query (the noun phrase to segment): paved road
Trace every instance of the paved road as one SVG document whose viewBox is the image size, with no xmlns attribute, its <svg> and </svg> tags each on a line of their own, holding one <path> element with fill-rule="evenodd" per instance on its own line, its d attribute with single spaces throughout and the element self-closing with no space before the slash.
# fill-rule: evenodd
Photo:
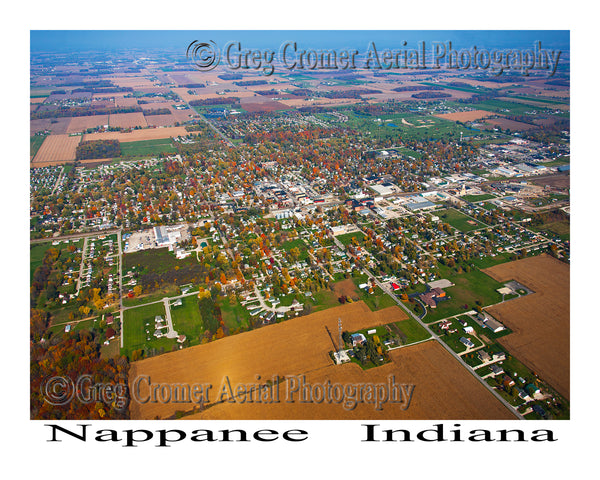
<svg viewBox="0 0 600 480">
<path fill-rule="evenodd" d="M 370 273 L 367 269 L 363 269 L 363 272 L 367 275 L 385 292 L 404 310 L 414 319 L 444 348 L 459 362 L 460 362 L 473 377 L 486 388 L 510 411 L 519 419 L 524 419 L 524 417 L 518 412 L 498 393 L 469 366 L 465 363 L 461 357 L 455 352 L 434 332 L 417 316 L 409 309 L 392 293 L 387 289 L 386 285 L 383 284 Z"/>
</svg>

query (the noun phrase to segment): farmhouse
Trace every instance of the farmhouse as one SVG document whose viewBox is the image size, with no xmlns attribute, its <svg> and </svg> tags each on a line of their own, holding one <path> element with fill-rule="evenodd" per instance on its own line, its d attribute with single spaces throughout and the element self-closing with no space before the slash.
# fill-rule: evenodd
<svg viewBox="0 0 600 480">
<path fill-rule="evenodd" d="M 366 343 L 366 337 L 361 333 L 356 333 L 358 334 L 353 334 L 351 335 L 352 345 L 354 346 L 358 345 L 362 345 Z"/>
<path fill-rule="evenodd" d="M 460 337 L 459 341 L 469 348 L 471 348 L 475 346 L 473 342 L 468 338 L 462 337 Z"/>
</svg>

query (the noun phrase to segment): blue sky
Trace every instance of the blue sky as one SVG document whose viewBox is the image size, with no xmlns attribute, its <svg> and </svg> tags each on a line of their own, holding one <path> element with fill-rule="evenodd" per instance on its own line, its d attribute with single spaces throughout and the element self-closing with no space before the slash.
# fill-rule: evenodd
<svg viewBox="0 0 600 480">
<path fill-rule="evenodd" d="M 304 47 L 327 49 L 349 47 L 363 49 L 371 42 L 375 42 L 378 48 L 402 48 L 402 42 L 406 41 L 409 48 L 422 41 L 427 43 L 451 41 L 456 48 L 469 48 L 473 46 L 490 49 L 531 47 L 534 41 L 541 41 L 544 48 L 552 48 L 569 51 L 570 35 L 568 30 L 556 31 L 545 30 L 539 31 L 494 30 L 452 31 L 400 30 L 396 31 L 378 30 L 351 31 L 343 30 L 315 30 L 255 31 L 247 30 L 229 31 L 225 30 L 211 31 L 161 30 L 157 31 L 145 30 L 32 30 L 30 34 L 31 52 L 74 51 L 87 51 L 91 50 L 104 51 L 128 49 L 153 49 L 184 50 L 192 40 L 214 40 L 220 47 L 231 41 L 239 41 L 249 48 L 265 48 L 278 49 L 281 44 L 287 41 L 296 41 Z"/>
</svg>

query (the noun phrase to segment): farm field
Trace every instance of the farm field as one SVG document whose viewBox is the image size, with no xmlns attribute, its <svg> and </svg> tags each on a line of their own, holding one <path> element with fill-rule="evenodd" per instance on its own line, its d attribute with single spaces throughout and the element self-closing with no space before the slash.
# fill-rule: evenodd
<svg viewBox="0 0 600 480">
<path fill-rule="evenodd" d="M 332 364 L 308 373 L 304 382 L 311 385 L 360 383 L 373 384 L 386 383 L 392 374 L 397 384 L 415 385 L 410 403 L 404 411 L 405 405 L 387 403 L 379 411 L 371 404 L 361 403 L 350 409 L 334 402 L 302 403 L 298 401 L 298 395 L 290 393 L 293 386 L 289 379 L 279 386 L 280 403 L 223 403 L 196 414 L 183 418 L 190 419 L 387 419 L 404 419 L 408 420 L 427 419 L 510 419 L 514 416 L 482 386 L 439 345 L 434 340 L 390 352 L 391 363 L 364 371 L 354 363 L 337 366 Z"/>
<path fill-rule="evenodd" d="M 146 140 L 160 139 L 164 139 L 175 136 L 185 136 L 189 134 L 184 127 L 165 127 L 163 128 L 151 128 L 136 130 L 127 133 L 119 132 L 107 132 L 88 134 L 84 135 L 83 141 L 94 140 L 118 140 L 122 143 Z"/>
<path fill-rule="evenodd" d="M 433 116 L 440 118 L 453 121 L 470 122 L 491 116 L 496 114 L 495 113 L 483 110 L 474 110 L 470 111 L 458 112 L 443 114 L 438 114 Z"/>
<path fill-rule="evenodd" d="M 517 131 L 525 131 L 537 128 L 539 126 L 516 121 L 504 118 L 495 118 L 493 119 L 486 119 L 485 122 L 486 124 L 503 129 L 507 129 Z"/>
<path fill-rule="evenodd" d="M 75 160 L 77 145 L 80 143 L 82 136 L 56 135 L 50 135 L 45 139 L 34 158 L 33 163 L 37 166 L 40 164 L 60 163 Z"/>
<path fill-rule="evenodd" d="M 483 271 L 499 281 L 516 280 L 531 289 L 536 293 L 488 308 L 490 313 L 514 332 L 497 340 L 510 352 L 529 368 L 547 382 L 566 398 L 570 397 L 569 381 L 570 377 L 570 348 L 569 344 L 570 326 L 569 318 L 570 312 L 569 296 L 570 292 L 569 265 L 545 254 L 487 268 Z"/>
<path fill-rule="evenodd" d="M 127 113 L 109 114 L 109 123 L 110 127 L 130 128 L 137 127 L 146 127 L 147 123 L 144 116 L 142 112 L 135 112 L 131 113 Z"/>
<path fill-rule="evenodd" d="M 153 383 L 201 383 L 213 385 L 208 399 L 213 402 L 219 394 L 222 381 L 227 376 L 233 384 L 256 382 L 257 375 L 266 380 L 275 376 L 306 375 L 307 382 L 322 383 L 328 379 L 332 382 L 387 382 L 388 375 L 395 375 L 396 383 L 413 384 L 417 386 L 409 408 L 401 411 L 396 404 L 377 412 L 371 405 L 363 405 L 349 411 L 336 404 L 312 404 L 286 403 L 267 405 L 230 403 L 214 406 L 199 414 L 186 418 L 237 419 L 266 418 L 462 418 L 511 418 L 511 414 L 439 345 L 429 342 L 391 352 L 392 363 L 366 371 L 355 365 L 334 366 L 327 352 L 334 351 L 338 317 L 342 319 L 344 330 L 353 331 L 402 320 L 407 317 L 399 307 L 392 307 L 372 313 L 363 302 L 356 302 L 270 326 L 228 337 L 206 344 L 132 363 L 129 377 L 132 381 L 140 375 L 150 375 Z M 174 415 L 177 409 L 182 410 L 184 404 L 142 403 L 133 400 L 130 406 L 131 418 L 138 419 L 166 418 Z M 270 347 L 265 358 L 265 345 Z M 284 391 L 285 385 L 279 387 Z"/>
<path fill-rule="evenodd" d="M 157 155 L 161 153 L 165 153 L 169 154 L 177 152 L 170 139 L 158 139 L 133 142 L 128 142 L 121 145 L 121 156 L 138 156 Z"/>
<path fill-rule="evenodd" d="M 67 129 L 67 133 L 74 133 L 83 132 L 89 128 L 93 128 L 109 124 L 109 115 L 94 115 L 92 116 L 72 117 Z"/>
</svg>

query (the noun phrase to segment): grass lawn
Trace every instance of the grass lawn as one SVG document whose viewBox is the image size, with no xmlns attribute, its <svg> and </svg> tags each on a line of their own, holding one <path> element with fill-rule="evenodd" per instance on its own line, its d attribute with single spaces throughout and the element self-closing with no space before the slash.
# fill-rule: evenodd
<svg viewBox="0 0 600 480">
<path fill-rule="evenodd" d="M 250 324 L 250 314 L 248 310 L 237 302 L 232 306 L 226 298 L 218 300 L 218 305 L 221 311 L 222 318 L 225 324 L 231 333 L 241 328 L 247 328 Z"/>
<path fill-rule="evenodd" d="M 284 251 L 289 252 L 293 248 L 298 248 L 300 252 L 298 259 L 299 262 L 305 261 L 309 256 L 308 249 L 306 243 L 300 238 L 295 239 L 282 243 L 281 247 Z"/>
<path fill-rule="evenodd" d="M 200 343 L 200 336 L 204 331 L 202 320 L 199 309 L 197 296 L 194 295 L 182 298 L 182 306 L 172 306 L 172 301 L 170 309 L 173 327 L 178 333 L 186 335 L 190 345 L 196 345 Z"/>
<path fill-rule="evenodd" d="M 475 347 L 479 347 L 483 345 L 482 342 L 472 335 L 466 334 L 460 329 L 458 331 L 452 334 L 440 335 L 440 339 L 441 339 L 457 353 L 463 353 L 467 348 L 464 344 L 460 342 L 460 338 L 464 337 L 471 340 Z"/>
<path fill-rule="evenodd" d="M 153 304 L 130 309 L 124 311 L 124 319 L 122 327 L 124 346 L 121 350 L 121 353 L 127 355 L 131 360 L 131 354 L 134 350 L 143 349 L 146 355 L 152 349 L 158 352 L 162 350 L 165 352 L 171 351 L 172 347 L 176 345 L 176 340 L 163 337 L 158 339 L 153 335 L 154 331 L 154 319 L 156 315 L 160 315 L 165 318 L 165 311 L 163 303 Z"/>
<path fill-rule="evenodd" d="M 30 137 L 30 156 L 33 158 L 36 154 L 44 141 L 48 135 L 34 135 Z"/>
<path fill-rule="evenodd" d="M 90 319 L 88 320 L 80 321 L 76 323 L 71 323 L 71 332 L 74 332 L 82 330 L 90 330 L 94 325 L 94 319 Z M 48 331 L 55 333 L 60 333 L 65 331 L 66 324 L 62 324 L 58 325 L 49 326 Z"/>
<path fill-rule="evenodd" d="M 156 301 L 161 300 L 165 297 L 170 297 L 179 295 L 179 290 L 177 286 L 173 285 L 169 285 L 149 294 L 144 294 L 142 291 L 142 295 L 139 297 L 128 298 L 124 293 L 123 304 L 125 306 L 132 306 L 141 305 L 152 302 Z"/>
<path fill-rule="evenodd" d="M 365 234 L 361 231 L 357 231 L 355 232 L 354 232 L 338 235 L 335 237 L 345 246 L 347 246 L 351 244 L 353 238 L 357 238 L 356 239 L 360 245 L 365 237 Z"/>
<path fill-rule="evenodd" d="M 151 140 L 120 143 L 121 149 L 121 156 L 142 156 L 157 155 L 163 153 L 172 154 L 177 153 L 177 149 L 172 144 L 171 139 L 155 139 Z"/>
<path fill-rule="evenodd" d="M 410 316 L 408 319 L 396 322 L 396 326 L 406 335 L 406 344 L 414 343 L 420 341 L 430 338 L 430 334 L 414 319 Z"/>
<path fill-rule="evenodd" d="M 499 253 L 494 257 L 488 256 L 475 259 L 470 259 L 469 261 L 478 268 L 483 269 L 487 268 L 503 263 L 507 262 L 511 260 L 511 257 L 515 254 L 509 253 Z"/>
<path fill-rule="evenodd" d="M 453 227 L 462 232 L 466 232 L 484 227 L 485 225 L 478 221 L 473 219 L 452 208 L 450 208 L 445 210 L 441 210 L 437 213 L 441 221 L 449 224 Z"/>
<path fill-rule="evenodd" d="M 467 273 L 457 274 L 451 269 L 440 264 L 440 276 L 449 280 L 456 285 L 444 289 L 450 299 L 438 303 L 436 309 L 428 309 L 428 312 L 424 319 L 426 323 L 462 313 L 475 307 L 478 300 L 481 304 L 481 306 L 485 306 L 497 303 L 502 300 L 502 296 L 495 290 L 502 287 L 504 283 L 498 282 L 476 268 Z M 463 308 L 466 303 L 467 309 Z"/>
<path fill-rule="evenodd" d="M 479 195 L 465 195 L 460 198 L 468 202 L 474 203 L 491 199 L 496 198 L 495 195 L 487 194 L 483 194 Z"/>
<path fill-rule="evenodd" d="M 310 306 L 312 313 L 330 308 L 336 306 L 340 305 L 337 295 L 329 289 L 323 289 L 313 293 L 312 299 L 308 298 L 306 301 L 305 306 Z"/>
<path fill-rule="evenodd" d="M 559 236 L 563 240 L 568 240 L 570 237 L 570 222 L 566 220 L 560 221 L 546 223 L 542 225 L 531 226 L 531 230 L 538 232 L 547 231 L 555 234 Z"/>
</svg>

